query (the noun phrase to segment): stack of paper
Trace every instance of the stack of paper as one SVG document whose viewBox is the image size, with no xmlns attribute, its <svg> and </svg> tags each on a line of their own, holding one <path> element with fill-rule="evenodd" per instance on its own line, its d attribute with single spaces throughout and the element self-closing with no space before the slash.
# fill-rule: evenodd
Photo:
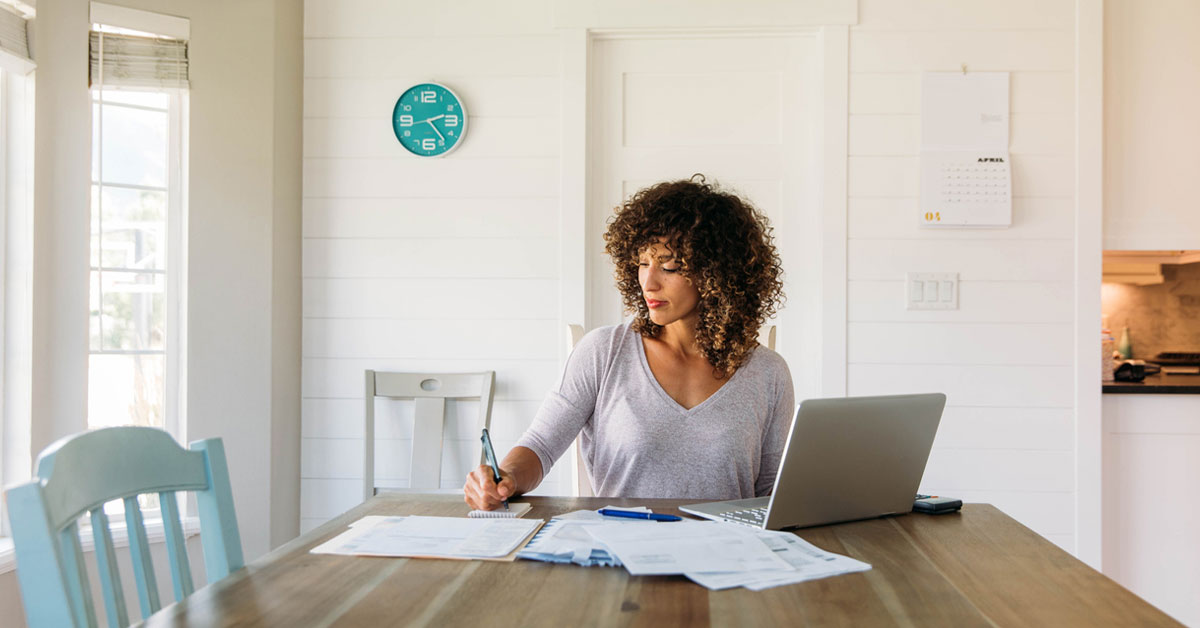
<svg viewBox="0 0 1200 628">
<path fill-rule="evenodd" d="M 588 532 L 617 558 L 632 575 L 656 575 L 681 574 L 711 590 L 742 586 L 755 591 L 781 585 L 869 570 L 869 564 L 822 550 L 791 533 L 760 530 L 732 523 L 686 521 L 677 523 L 662 523 L 625 526 L 601 525 L 587 528 Z"/>
<path fill-rule="evenodd" d="M 449 517 L 408 516 L 404 517 L 367 517 L 353 524 L 350 530 L 313 549 L 312 553 L 405 557 L 487 558 L 501 558 L 510 554 L 542 524 L 542 520 L 508 519 L 476 519 Z"/>
<path fill-rule="evenodd" d="M 402 517 L 368 516 L 352 524 L 350 530 L 311 550 L 315 553 L 404 557 L 430 557 L 511 560 L 515 557 L 558 563 L 572 563 L 587 566 L 624 566 L 631 575 L 682 575 L 712 590 L 741 586 L 757 591 L 771 587 L 872 569 L 869 564 L 819 549 L 791 533 L 760 530 L 736 524 L 704 521 L 661 522 L 605 517 L 594 511 L 577 511 L 552 519 L 522 550 L 514 551 L 544 523 L 540 520 L 406 516 Z"/>
<path fill-rule="evenodd" d="M 685 521 L 669 523 L 641 523 L 634 525 L 604 524 L 587 528 L 588 532 L 619 558 L 631 575 L 661 575 L 712 572 L 785 571 L 791 569 L 790 565 L 752 534 L 733 525 L 712 522 Z"/>
<path fill-rule="evenodd" d="M 871 564 L 822 550 L 792 533 L 761 530 L 752 530 L 756 537 L 792 568 L 788 571 L 775 570 L 716 572 L 690 572 L 685 574 L 689 579 L 710 589 L 722 589 L 740 586 L 756 591 L 777 586 L 845 574 L 871 570 Z"/>
</svg>

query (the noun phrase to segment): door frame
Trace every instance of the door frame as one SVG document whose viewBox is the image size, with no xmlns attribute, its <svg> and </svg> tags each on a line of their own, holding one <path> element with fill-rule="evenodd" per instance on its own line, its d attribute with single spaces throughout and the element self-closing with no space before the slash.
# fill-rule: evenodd
<svg viewBox="0 0 1200 628">
<path fill-rule="evenodd" d="M 561 145 L 559 250 L 560 292 L 559 327 L 565 331 L 567 323 L 587 325 L 589 267 L 585 245 L 587 209 L 591 196 L 588 173 L 593 165 L 588 153 L 596 138 L 590 97 L 595 43 L 602 39 L 694 36 L 705 37 L 805 35 L 818 38 L 821 99 L 818 160 L 814 167 L 822 189 L 818 193 L 821 230 L 819 251 L 810 251 L 802 261 L 819 266 L 820 318 L 805 325 L 801 331 L 810 346 L 818 346 L 817 367 L 811 370 L 820 381 L 814 388 L 822 396 L 844 396 L 847 392 L 847 183 L 849 91 L 849 34 L 847 25 L 790 28 L 697 29 L 566 29 L 560 32 Z M 560 350 L 560 361 L 566 361 L 567 347 L 564 342 Z"/>
<path fill-rule="evenodd" d="M 1074 325 L 1075 339 L 1074 407 L 1075 417 L 1075 556 L 1097 570 L 1103 569 L 1103 451 L 1101 355 L 1098 349 L 1101 327 L 1101 297 L 1103 230 L 1103 146 L 1104 2 L 1100 0 L 1076 0 L 1075 103 L 1076 145 L 1074 281 L 1075 299 Z"/>
</svg>

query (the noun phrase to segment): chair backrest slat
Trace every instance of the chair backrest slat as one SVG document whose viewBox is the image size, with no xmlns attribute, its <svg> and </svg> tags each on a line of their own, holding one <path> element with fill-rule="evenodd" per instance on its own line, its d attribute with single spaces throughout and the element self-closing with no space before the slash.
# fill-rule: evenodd
<svg viewBox="0 0 1200 628">
<path fill-rule="evenodd" d="M 176 494 L 172 491 L 159 493 L 161 513 L 168 555 L 168 563 L 171 569 L 175 600 L 179 601 L 194 592 L 194 587 L 190 569 L 190 563 L 187 555 Z"/>
<path fill-rule="evenodd" d="M 479 398 L 483 385 L 483 380 L 491 377 L 490 372 L 476 373 L 441 373 L 433 374 L 387 372 L 375 371 L 375 396 L 399 398 L 415 398 L 428 397 L 448 399 L 470 399 Z"/>
<path fill-rule="evenodd" d="M 87 575 L 80 545 L 78 524 L 73 520 L 59 532 L 59 543 L 70 607 L 74 616 L 74 625 L 94 628 L 97 624 L 91 593 L 90 582 Z"/>
<path fill-rule="evenodd" d="M 139 601 L 143 617 L 147 617 L 161 608 L 153 565 L 141 510 L 136 496 L 124 499 L 126 525 L 135 582 L 137 584 Z"/>
<path fill-rule="evenodd" d="M 414 402 L 414 428 L 410 472 L 410 489 L 436 489 L 440 487 L 443 434 L 446 404 L 444 398 L 417 398 Z"/>
<path fill-rule="evenodd" d="M 127 626 L 129 622 L 127 610 L 108 519 L 102 504 L 90 512 L 98 572 L 105 603 L 105 608 L 109 626 Z"/>
<path fill-rule="evenodd" d="M 445 425 L 446 400 L 480 400 L 478 429 L 489 427 L 494 394 L 495 372 L 432 374 L 389 372 L 366 370 L 364 394 L 364 501 L 375 494 L 375 398 L 380 397 L 395 399 L 413 399 L 415 404 L 409 489 L 440 489 L 443 436 Z"/>
</svg>

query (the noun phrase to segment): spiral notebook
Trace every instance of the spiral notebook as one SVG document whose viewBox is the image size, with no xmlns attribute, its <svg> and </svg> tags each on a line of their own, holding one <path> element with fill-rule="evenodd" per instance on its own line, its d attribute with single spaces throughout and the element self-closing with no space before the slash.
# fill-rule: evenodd
<svg viewBox="0 0 1200 628">
<path fill-rule="evenodd" d="M 521 517 L 531 509 L 531 504 L 527 503 L 509 503 L 509 510 L 500 509 L 491 511 L 479 510 L 472 510 L 467 516 L 471 518 L 517 518 Z"/>
</svg>

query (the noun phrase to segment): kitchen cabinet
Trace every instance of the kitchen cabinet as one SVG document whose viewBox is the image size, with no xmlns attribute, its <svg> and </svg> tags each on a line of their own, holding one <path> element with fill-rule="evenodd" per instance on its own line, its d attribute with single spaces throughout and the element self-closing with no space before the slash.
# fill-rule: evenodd
<svg viewBox="0 0 1200 628">
<path fill-rule="evenodd" d="M 1195 104 L 1200 101 L 1200 3 L 1193 0 L 1105 0 L 1104 89 L 1104 249 L 1200 249 L 1200 149 L 1200 113 Z"/>
<path fill-rule="evenodd" d="M 1200 394 L 1104 394 L 1103 399 L 1103 471 L 1102 572 L 1185 624 L 1200 626 L 1200 542 L 1200 494 L 1195 487 L 1200 474 Z"/>
</svg>

